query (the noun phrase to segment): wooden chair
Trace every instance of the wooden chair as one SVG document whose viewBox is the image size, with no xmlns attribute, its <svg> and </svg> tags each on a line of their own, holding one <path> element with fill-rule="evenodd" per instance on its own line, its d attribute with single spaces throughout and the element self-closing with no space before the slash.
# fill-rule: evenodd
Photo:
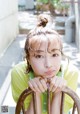
<svg viewBox="0 0 80 114">
<path fill-rule="evenodd" d="M 73 99 L 74 103 L 72 111 L 72 114 L 75 114 L 75 110 L 77 107 L 77 114 L 80 114 L 80 100 L 77 94 L 71 89 L 67 87 L 65 87 L 62 91 L 62 99 L 60 113 L 61 114 L 65 113 L 63 112 L 64 104 L 64 94 L 67 94 L 68 95 Z M 20 113 L 22 109 L 23 114 L 25 114 L 23 107 L 23 104 L 25 99 L 28 95 L 32 93 L 33 95 L 33 103 L 35 99 L 34 92 L 29 88 L 25 90 L 24 90 L 20 96 L 16 106 L 15 113 L 16 114 L 20 114 Z M 50 114 L 50 94 L 48 90 L 48 96 L 47 94 L 48 100 L 48 114 Z M 34 114 L 36 114 L 36 107 L 34 103 Z"/>
</svg>

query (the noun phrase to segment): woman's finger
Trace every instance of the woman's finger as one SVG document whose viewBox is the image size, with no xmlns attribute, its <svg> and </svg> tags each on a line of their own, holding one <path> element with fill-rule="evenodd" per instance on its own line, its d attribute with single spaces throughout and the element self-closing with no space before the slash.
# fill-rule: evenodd
<svg viewBox="0 0 80 114">
<path fill-rule="evenodd" d="M 30 80 L 30 82 L 32 85 L 32 90 L 36 92 L 40 92 L 41 94 L 41 91 L 38 86 L 35 80 Z"/>
<path fill-rule="evenodd" d="M 48 90 L 52 91 L 52 90 L 55 85 L 56 81 L 56 77 L 55 77 L 51 79 L 50 84 L 50 89 Z"/>
<path fill-rule="evenodd" d="M 35 92 L 35 90 L 32 84 L 30 82 L 28 83 L 30 88 Z"/>
<path fill-rule="evenodd" d="M 43 92 L 47 90 L 47 85 L 44 79 L 43 79 L 41 81 L 40 79 L 40 84 L 41 84 L 40 88 L 42 91 L 43 88 Z M 42 85 L 42 89 L 41 88 Z"/>
<path fill-rule="evenodd" d="M 52 91 L 53 92 L 55 92 L 57 88 L 58 87 L 53 86 Z"/>
</svg>

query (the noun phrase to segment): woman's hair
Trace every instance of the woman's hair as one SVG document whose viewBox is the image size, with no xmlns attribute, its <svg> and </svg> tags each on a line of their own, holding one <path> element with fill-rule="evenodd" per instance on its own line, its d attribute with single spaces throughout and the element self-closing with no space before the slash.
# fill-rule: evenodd
<svg viewBox="0 0 80 114">
<path fill-rule="evenodd" d="M 24 49 L 25 51 L 25 57 L 27 61 L 27 66 L 28 64 L 27 68 L 27 72 L 31 71 L 32 69 L 30 65 L 28 59 L 29 61 L 29 54 L 30 50 L 36 51 L 35 48 L 39 48 L 44 40 L 45 37 L 47 40 L 48 38 L 48 45 L 49 43 L 49 46 L 52 41 L 53 39 L 53 42 L 55 38 L 59 43 L 60 47 L 61 54 L 62 52 L 62 47 L 63 49 L 61 37 L 59 35 L 56 31 L 48 27 L 46 27 L 46 26 L 48 22 L 48 18 L 47 20 L 46 16 L 42 15 L 39 15 L 37 27 L 30 31 L 27 36 Z M 33 44 L 35 44 L 35 47 L 33 47 Z M 44 38 L 43 37 L 44 35 Z"/>
</svg>

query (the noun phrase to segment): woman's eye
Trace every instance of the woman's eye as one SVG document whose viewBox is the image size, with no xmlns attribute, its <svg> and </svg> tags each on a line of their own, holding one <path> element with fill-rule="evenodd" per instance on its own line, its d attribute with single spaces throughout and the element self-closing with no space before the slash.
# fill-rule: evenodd
<svg viewBox="0 0 80 114">
<path fill-rule="evenodd" d="M 41 55 L 35 55 L 35 58 L 43 58 L 43 56 Z"/>
<path fill-rule="evenodd" d="M 56 57 L 60 55 L 58 54 L 52 54 L 52 57 Z"/>
</svg>

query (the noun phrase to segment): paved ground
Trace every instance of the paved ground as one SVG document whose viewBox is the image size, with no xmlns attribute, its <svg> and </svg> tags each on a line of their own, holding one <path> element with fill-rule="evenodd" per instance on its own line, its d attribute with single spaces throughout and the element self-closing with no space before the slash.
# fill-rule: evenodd
<svg viewBox="0 0 80 114">
<path fill-rule="evenodd" d="M 1 59 L 0 57 L 0 106 L 1 106 L 5 105 L 10 107 L 9 109 L 9 113 L 12 114 L 14 114 L 14 108 L 15 104 L 12 97 L 11 91 L 11 87 L 10 83 L 11 79 L 11 75 L 10 75 L 12 67 L 20 61 L 23 60 L 24 51 L 23 50 L 25 40 L 25 36 L 18 35 L 18 36 L 9 47 L 5 53 Z M 2 112 L 1 114 L 3 114 Z"/>
<path fill-rule="evenodd" d="M 25 35 L 18 35 L 17 37 L 9 47 L 5 53 L 1 59 L 0 57 L 0 105 L 6 105 L 10 107 L 14 107 L 15 105 L 14 101 L 13 101 L 11 92 L 10 79 L 11 79 L 10 74 L 11 68 L 20 61 L 23 60 L 24 51 L 23 50 L 25 39 L 26 38 Z M 66 40 L 63 40 L 64 52 L 64 53 L 70 57 L 72 63 L 80 70 L 80 53 L 79 55 L 78 50 L 75 44 L 73 43 L 68 44 L 64 41 Z M 80 84 L 80 77 L 79 75 L 79 81 L 78 81 Z M 64 39 L 64 36 L 61 37 Z M 9 113 L 12 114 L 13 114 L 13 112 Z M 80 90 L 78 91 L 79 93 L 80 91 Z M 11 108 L 10 110 L 12 111 Z"/>
<path fill-rule="evenodd" d="M 80 53 L 79 53 L 77 48 L 75 44 L 76 43 L 66 43 L 64 39 L 63 43 L 64 49 L 63 48 L 65 55 L 67 55 L 69 58 L 71 63 L 74 64 L 80 71 Z"/>
</svg>

